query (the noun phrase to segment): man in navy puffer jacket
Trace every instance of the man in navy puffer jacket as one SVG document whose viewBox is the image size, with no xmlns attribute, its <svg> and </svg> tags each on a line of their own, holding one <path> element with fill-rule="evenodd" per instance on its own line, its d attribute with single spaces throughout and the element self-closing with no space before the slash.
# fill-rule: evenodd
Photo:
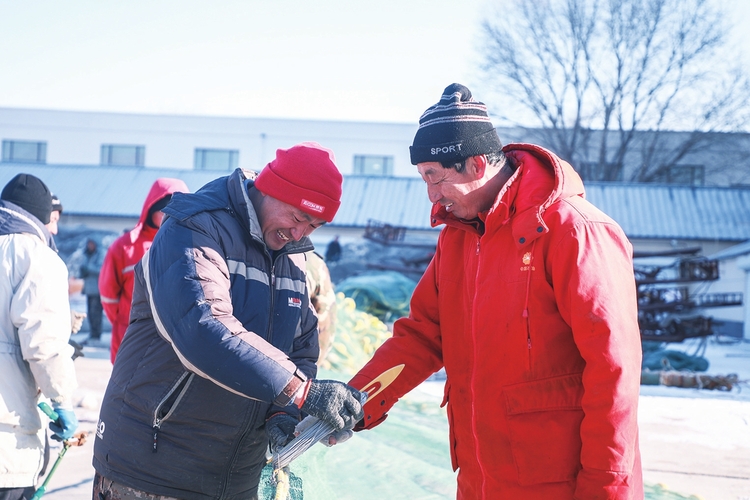
<svg viewBox="0 0 750 500">
<path fill-rule="evenodd" d="M 175 193 L 164 211 L 165 219 L 151 247 L 137 266 L 129 327 L 117 356 L 102 406 L 94 448 L 94 498 L 111 499 L 132 497 L 196 499 L 255 499 L 270 437 L 279 445 L 289 440 L 302 411 L 329 423 L 341 431 L 347 431 L 363 416 L 359 392 L 341 382 L 314 380 L 319 349 L 317 319 L 310 303 L 305 280 L 305 253 L 313 248 L 308 236 L 313 230 L 332 220 L 340 204 L 342 177 L 335 164 L 332 152 L 315 143 L 303 143 L 286 150 L 278 150 L 275 159 L 256 176 L 239 169 L 228 176 L 214 180 L 193 194 Z"/>
</svg>

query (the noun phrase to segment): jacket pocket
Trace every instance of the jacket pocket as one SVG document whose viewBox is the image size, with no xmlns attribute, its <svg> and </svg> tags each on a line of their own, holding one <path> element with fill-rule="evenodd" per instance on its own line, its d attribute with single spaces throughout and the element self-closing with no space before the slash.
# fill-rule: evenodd
<svg viewBox="0 0 750 500">
<path fill-rule="evenodd" d="M 454 472 L 459 468 L 456 451 L 456 441 L 454 427 L 454 419 L 451 405 L 449 400 L 450 386 L 450 381 L 446 379 L 444 390 L 444 397 L 440 407 L 445 407 L 447 404 L 447 414 L 449 426 L 449 439 L 451 463 Z"/>
<path fill-rule="evenodd" d="M 164 397 L 159 402 L 154 410 L 152 427 L 153 431 L 153 435 L 152 452 L 156 453 L 158 445 L 158 437 L 161 426 L 173 413 L 178 406 L 182 398 L 187 391 L 195 375 L 195 374 L 186 370 L 176 381 Z"/>
<path fill-rule="evenodd" d="M 581 468 L 580 461 L 581 444 L 580 425 L 583 418 L 581 403 L 583 394 L 582 373 L 563 376 L 512 385 L 504 388 L 504 396 L 512 456 L 517 470 L 518 480 L 521 485 L 567 481 L 574 480 Z"/>
</svg>

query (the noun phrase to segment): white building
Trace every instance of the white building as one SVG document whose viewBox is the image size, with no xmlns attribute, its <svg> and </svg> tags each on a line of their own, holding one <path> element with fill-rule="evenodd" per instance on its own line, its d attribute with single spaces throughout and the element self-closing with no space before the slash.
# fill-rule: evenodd
<svg viewBox="0 0 750 500">
<path fill-rule="evenodd" d="M 0 108 L 0 138 L 2 142 L 2 162 L 71 165 L 131 166 L 148 168 L 189 169 L 228 172 L 237 167 L 258 170 L 274 158 L 276 149 L 289 147 L 302 141 L 314 141 L 334 151 L 339 169 L 345 174 L 416 176 L 417 172 L 410 163 L 408 148 L 417 129 L 416 121 L 410 124 L 319 121 L 283 119 L 131 114 Z"/>
<path fill-rule="evenodd" d="M 423 182 L 409 159 L 409 147 L 416 131 L 416 124 L 334 122 L 306 120 L 143 115 L 0 108 L 0 138 L 3 147 L 0 162 L 0 186 L 22 171 L 41 177 L 60 198 L 65 209 L 60 224 L 62 230 L 81 226 L 118 233 L 136 223 L 147 191 L 157 177 L 180 177 L 192 191 L 238 167 L 258 171 L 274 157 L 276 148 L 286 148 L 303 141 L 315 141 L 333 150 L 345 179 L 341 207 L 334 221 L 315 233 L 314 242 L 321 248 L 336 234 L 344 240 L 359 238 L 370 221 L 406 228 L 411 235 L 434 243 L 440 231 L 429 226 L 430 205 Z M 702 254 L 721 260 L 720 280 L 691 286 L 694 290 L 715 293 L 736 292 L 750 294 L 750 266 L 740 244 L 750 240 L 750 188 L 746 186 L 724 187 L 586 182 L 586 197 L 620 224 L 638 252 L 658 252 L 699 246 Z M 750 325 L 750 305 L 705 311 L 718 319 L 731 323 Z M 504 143 L 519 139 L 517 130 L 499 130 Z"/>
</svg>

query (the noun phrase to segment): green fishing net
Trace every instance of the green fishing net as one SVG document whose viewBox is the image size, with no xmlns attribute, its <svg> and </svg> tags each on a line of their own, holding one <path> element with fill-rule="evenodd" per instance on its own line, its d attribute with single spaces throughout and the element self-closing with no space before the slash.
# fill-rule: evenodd
<svg viewBox="0 0 750 500">
<path fill-rule="evenodd" d="M 288 467 L 283 469 L 283 476 L 275 475 L 273 465 L 270 463 L 263 468 L 261 476 L 259 490 L 259 500 L 302 500 L 304 496 L 302 479 L 298 476 L 290 471 Z"/>
<path fill-rule="evenodd" d="M 400 317 L 408 315 L 411 296 L 416 286 L 416 282 L 395 271 L 373 271 L 350 277 L 345 279 L 336 285 L 336 291 L 353 299 L 359 310 L 364 311 L 384 321 L 394 321 Z"/>
</svg>

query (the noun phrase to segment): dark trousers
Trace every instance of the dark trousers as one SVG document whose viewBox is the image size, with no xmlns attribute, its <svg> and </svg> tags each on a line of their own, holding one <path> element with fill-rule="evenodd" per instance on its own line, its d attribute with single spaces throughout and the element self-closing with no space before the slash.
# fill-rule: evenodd
<svg viewBox="0 0 750 500">
<path fill-rule="evenodd" d="M 87 295 L 87 318 L 90 328 L 90 338 L 95 339 L 100 339 L 102 331 L 103 311 L 100 295 Z"/>
<path fill-rule="evenodd" d="M 0 500 L 29 500 L 33 496 L 35 492 L 35 488 L 32 486 L 24 488 L 0 488 Z"/>
<path fill-rule="evenodd" d="M 180 500 L 178 498 L 152 494 L 114 482 L 102 476 L 98 472 L 95 474 L 92 495 L 92 500 Z"/>
</svg>

